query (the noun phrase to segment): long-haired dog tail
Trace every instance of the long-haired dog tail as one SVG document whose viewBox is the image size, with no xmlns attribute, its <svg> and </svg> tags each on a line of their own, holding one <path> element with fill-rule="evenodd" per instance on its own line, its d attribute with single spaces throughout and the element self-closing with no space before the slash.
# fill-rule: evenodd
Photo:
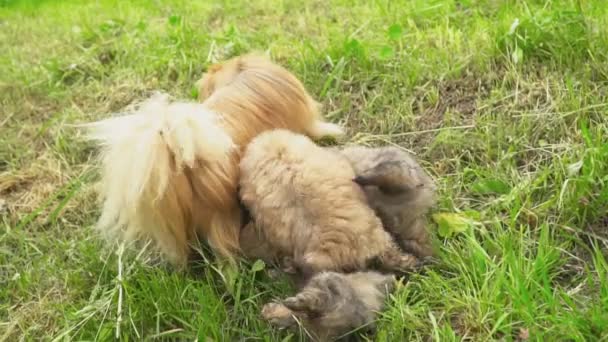
<svg viewBox="0 0 608 342">
<path fill-rule="evenodd" d="M 217 117 L 199 104 L 186 102 L 170 102 L 167 94 L 157 94 L 139 104 L 138 108 L 127 114 L 83 125 L 88 131 L 88 139 L 94 141 L 100 146 L 101 174 L 100 195 L 103 205 L 97 228 L 110 237 L 126 240 L 150 240 L 172 261 L 178 264 L 185 262 L 189 252 L 188 240 L 194 234 L 192 218 L 192 206 L 196 191 L 191 184 L 192 170 L 214 163 L 221 165 L 228 162 L 234 145 L 231 138 L 218 126 Z"/>
</svg>

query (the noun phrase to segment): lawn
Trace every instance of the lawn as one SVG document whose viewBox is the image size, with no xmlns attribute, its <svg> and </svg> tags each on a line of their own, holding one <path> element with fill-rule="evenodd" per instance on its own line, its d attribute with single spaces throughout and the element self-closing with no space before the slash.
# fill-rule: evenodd
<svg viewBox="0 0 608 342">
<path fill-rule="evenodd" d="M 92 228 L 99 212 L 95 196 L 95 150 L 72 125 L 105 117 L 159 89 L 183 99 L 196 97 L 193 84 L 209 64 L 251 50 L 269 51 L 272 58 L 292 70 L 323 105 L 328 119 L 347 125 L 350 141 L 368 145 L 396 144 L 414 153 L 438 182 L 440 199 L 429 218 L 441 262 L 423 274 L 414 275 L 388 301 L 373 341 L 426 340 L 608 340 L 608 7 L 603 0 L 523 1 L 476 0 L 328 1 L 269 0 L 253 1 L 0 1 L 0 340 L 107 340 L 174 339 L 209 341 L 299 339 L 298 335 L 272 329 L 258 318 L 262 303 L 291 292 L 287 282 L 270 278 L 260 263 L 241 263 L 238 274 L 208 264 L 183 273 L 147 260 L 146 255 L 106 244 Z"/>
</svg>

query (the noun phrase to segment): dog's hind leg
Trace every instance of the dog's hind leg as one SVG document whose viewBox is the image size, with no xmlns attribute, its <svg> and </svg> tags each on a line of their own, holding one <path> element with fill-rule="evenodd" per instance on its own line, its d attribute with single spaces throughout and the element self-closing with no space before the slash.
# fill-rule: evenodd
<svg viewBox="0 0 608 342">
<path fill-rule="evenodd" d="M 413 254 L 420 258 L 423 257 L 430 257 L 434 255 L 433 249 L 428 232 L 426 230 L 425 226 L 426 222 L 424 217 L 419 217 L 412 221 L 407 230 L 402 231 L 395 237 L 401 248 L 405 251 Z"/>
<path fill-rule="evenodd" d="M 280 303 L 271 302 L 264 305 L 261 312 L 262 318 L 267 321 L 271 324 L 279 327 L 286 328 L 297 325 L 297 320 L 294 313 L 288 308 L 284 305 Z"/>
<path fill-rule="evenodd" d="M 428 264 L 432 262 L 431 258 L 427 257 L 419 259 L 415 255 L 408 253 L 402 251 L 397 244 L 396 244 L 391 240 L 386 249 L 379 255 L 373 259 L 372 263 L 376 265 L 378 269 L 388 272 L 408 273 L 417 271 Z"/>
<path fill-rule="evenodd" d="M 301 312 L 311 315 L 325 311 L 327 307 L 331 302 L 332 298 L 330 297 L 330 293 L 324 291 L 318 288 L 308 289 L 310 288 L 306 288 L 295 296 L 286 298 L 282 303 L 292 311 Z"/>
</svg>

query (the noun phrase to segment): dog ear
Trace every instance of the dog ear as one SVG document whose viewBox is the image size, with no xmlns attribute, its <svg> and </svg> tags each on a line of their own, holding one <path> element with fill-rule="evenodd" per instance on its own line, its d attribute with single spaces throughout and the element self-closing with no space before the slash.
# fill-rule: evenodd
<svg viewBox="0 0 608 342">
<path fill-rule="evenodd" d="M 393 184 L 385 184 L 385 182 L 374 175 L 365 176 L 361 175 L 354 178 L 353 181 L 361 186 L 376 186 L 384 193 L 390 195 L 398 195 L 403 194 L 412 190 L 413 188 L 404 184 L 395 183 Z"/>
<path fill-rule="evenodd" d="M 410 168 L 399 161 L 393 160 L 381 162 L 374 166 L 358 174 L 356 178 L 353 181 L 362 186 L 377 186 L 383 193 L 390 195 L 399 195 L 413 190 L 423 185 L 416 177 L 411 174 Z"/>
</svg>

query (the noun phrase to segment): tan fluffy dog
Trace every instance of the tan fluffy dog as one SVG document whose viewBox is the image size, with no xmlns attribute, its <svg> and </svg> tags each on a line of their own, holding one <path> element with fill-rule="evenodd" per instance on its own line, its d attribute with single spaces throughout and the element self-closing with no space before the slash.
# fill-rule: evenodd
<svg viewBox="0 0 608 342">
<path fill-rule="evenodd" d="M 250 212 L 254 223 L 245 226 L 241 236 L 241 246 L 246 255 L 272 261 L 287 258 L 306 277 L 321 271 L 348 271 L 367 269 L 373 261 L 382 269 L 390 271 L 407 271 L 420 264 L 417 258 L 400 250 L 389 233 L 383 229 L 381 222 L 369 205 L 360 186 L 353 181 L 356 175 L 348 160 L 340 154 L 318 146 L 307 137 L 284 130 L 275 130 L 258 135 L 247 147 L 240 164 L 241 170 L 240 191 L 241 199 Z"/>
<path fill-rule="evenodd" d="M 245 55 L 212 67 L 200 82 L 202 104 L 187 102 L 170 102 L 166 96 L 158 96 L 144 102 L 135 112 L 91 124 L 93 138 L 101 144 L 102 180 L 100 188 L 103 205 L 102 214 L 97 226 L 111 236 L 132 240 L 152 240 L 174 264 L 184 264 L 191 252 L 190 243 L 199 238 L 207 239 L 214 250 L 223 256 L 232 257 L 239 249 L 240 213 L 237 194 L 238 166 L 242 148 L 261 132 L 276 128 L 283 128 L 315 138 L 340 135 L 342 131 L 338 126 L 322 121 L 317 106 L 298 79 L 285 69 L 263 57 L 255 55 Z"/>
</svg>

